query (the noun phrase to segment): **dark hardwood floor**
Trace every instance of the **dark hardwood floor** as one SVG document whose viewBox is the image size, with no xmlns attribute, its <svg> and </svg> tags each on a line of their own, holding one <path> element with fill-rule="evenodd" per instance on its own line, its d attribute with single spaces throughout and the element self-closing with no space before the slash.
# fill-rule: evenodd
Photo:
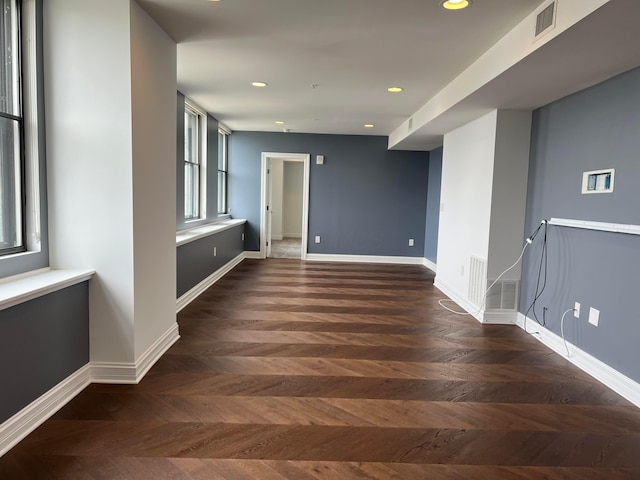
<svg viewBox="0 0 640 480">
<path fill-rule="evenodd" d="M 509 326 L 483 326 L 470 317 L 452 315 L 436 303 L 443 295 L 433 287 L 430 272 L 418 266 L 303 263 L 297 260 L 246 260 L 179 314 L 181 338 L 137 386 L 92 385 L 0 460 L 0 480 L 29 479 L 307 479 L 606 479 L 640 479 L 640 410 L 571 365 L 518 328 Z"/>
</svg>

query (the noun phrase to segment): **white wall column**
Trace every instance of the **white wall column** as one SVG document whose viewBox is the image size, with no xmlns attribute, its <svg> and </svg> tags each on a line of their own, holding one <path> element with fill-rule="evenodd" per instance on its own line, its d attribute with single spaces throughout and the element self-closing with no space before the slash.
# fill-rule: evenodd
<svg viewBox="0 0 640 480">
<path fill-rule="evenodd" d="M 516 321 L 516 309 L 487 313 L 482 307 L 482 296 L 492 280 L 516 260 L 522 248 L 526 200 L 531 120 L 531 112 L 495 110 L 445 135 L 444 140 L 441 203 L 438 243 L 438 271 L 435 285 L 482 321 L 511 323 Z M 503 279 L 519 281 L 520 276 L 519 266 Z"/>
<path fill-rule="evenodd" d="M 90 286 L 90 353 L 92 362 L 135 365 L 144 353 L 175 325 L 176 254 L 175 239 L 176 45 L 135 2 L 128 0 L 51 0 L 44 3 L 44 42 L 49 222 L 50 226 L 51 264 L 53 268 L 93 268 L 97 273 Z"/>
</svg>

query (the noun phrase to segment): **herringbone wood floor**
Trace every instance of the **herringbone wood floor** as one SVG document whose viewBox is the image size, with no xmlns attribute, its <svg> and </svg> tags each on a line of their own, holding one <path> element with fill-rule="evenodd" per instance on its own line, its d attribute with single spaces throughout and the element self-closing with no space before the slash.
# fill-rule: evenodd
<svg viewBox="0 0 640 480">
<path fill-rule="evenodd" d="M 432 285 L 432 276 L 423 267 L 380 265 L 326 264 L 274 259 L 245 261 L 178 315 L 182 339 L 158 362 L 138 386 L 93 385 L 0 460 L 0 479 L 17 479 L 347 479 L 640 479 L 640 411 L 514 326 L 482 326 L 473 319 L 448 313 L 436 304 L 441 295 Z"/>
</svg>

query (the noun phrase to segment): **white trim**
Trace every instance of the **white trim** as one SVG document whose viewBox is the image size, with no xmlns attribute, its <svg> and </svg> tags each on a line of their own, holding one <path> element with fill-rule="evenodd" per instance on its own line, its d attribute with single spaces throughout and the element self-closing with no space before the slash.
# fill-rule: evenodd
<svg viewBox="0 0 640 480">
<path fill-rule="evenodd" d="M 310 154 L 292 153 L 261 152 L 261 202 L 260 225 L 260 254 L 263 259 L 267 257 L 266 235 L 267 223 L 266 225 L 267 189 L 267 183 L 268 179 L 267 175 L 268 161 L 271 158 L 281 158 L 289 160 L 298 160 L 304 162 L 303 195 L 302 218 L 302 235 L 301 260 L 307 260 L 309 220 L 308 218 L 309 204 L 310 159 Z"/>
<path fill-rule="evenodd" d="M 137 384 L 141 381 L 151 368 L 174 343 L 180 338 L 178 324 L 175 323 L 151 346 L 145 351 L 135 363 L 127 363 L 91 362 L 91 382 L 96 383 L 119 384 Z"/>
<path fill-rule="evenodd" d="M 276 235 L 272 234 L 271 236 L 271 240 L 274 240 L 279 241 L 283 240 L 283 235 Z"/>
<path fill-rule="evenodd" d="M 194 241 L 235 227 L 246 223 L 246 219 L 229 219 L 204 225 L 201 225 L 176 232 L 176 246 L 180 246 Z"/>
<path fill-rule="evenodd" d="M 285 238 L 302 238 L 302 234 L 299 232 L 295 233 L 283 233 L 282 237 Z"/>
<path fill-rule="evenodd" d="M 555 218 L 551 218 L 549 222 L 550 225 L 560 226 L 593 230 L 609 232 L 640 235 L 640 225 L 628 224 L 621 224 L 604 222 L 588 221 L 571 219 Z"/>
<path fill-rule="evenodd" d="M 444 283 L 437 277 L 434 282 L 434 286 L 440 290 L 443 294 L 447 296 L 472 317 L 484 324 L 508 325 L 512 325 L 516 324 L 518 311 L 486 310 L 479 310 L 477 305 L 459 295 L 450 287 Z"/>
<path fill-rule="evenodd" d="M 573 364 L 605 385 L 635 405 L 640 407 L 640 384 L 621 373 L 572 344 L 567 342 L 571 355 L 567 357 L 566 352 L 562 338 L 539 324 L 534 320 L 526 318 L 527 324 L 527 333 L 531 334 L 541 342 L 557 353 L 568 359 Z M 525 316 L 519 312 L 517 320 L 517 325 L 524 330 L 525 327 Z"/>
<path fill-rule="evenodd" d="M 90 365 L 87 364 L 68 377 L 0 425 L 0 458 L 14 446 L 32 432 L 71 400 L 87 386 L 91 383 L 90 372 Z"/>
<path fill-rule="evenodd" d="M 114 362 L 91 362 L 91 379 L 92 383 L 111 384 L 138 384 L 136 363 Z"/>
<path fill-rule="evenodd" d="M 55 270 L 47 268 L 3 279 L 0 283 L 0 311 L 48 294 L 88 280 L 96 273 L 92 270 Z"/>
<path fill-rule="evenodd" d="M 423 265 L 423 258 L 419 257 L 386 256 L 360 255 L 327 254 L 307 254 L 306 260 L 312 261 L 333 262 L 369 263 L 383 263 L 392 264 L 415 265 Z"/>
<path fill-rule="evenodd" d="M 478 306 L 466 299 L 457 294 L 453 289 L 444 283 L 437 276 L 434 282 L 434 286 L 440 290 L 441 292 L 452 300 L 465 311 L 471 316 L 477 320 L 482 323 L 482 318 L 481 313 L 483 312 L 478 312 Z"/>
<path fill-rule="evenodd" d="M 243 255 L 245 259 L 264 259 L 264 257 L 261 252 L 257 251 L 245 251 Z"/>
<path fill-rule="evenodd" d="M 176 322 L 159 338 L 139 357 L 136 363 L 136 383 L 140 382 L 152 367 L 164 354 L 172 345 L 180 339 L 178 322 Z"/>
<path fill-rule="evenodd" d="M 423 258 L 423 266 L 424 266 L 435 273 L 437 273 L 437 264 L 426 258 Z"/>
<path fill-rule="evenodd" d="M 219 280 L 231 270 L 245 259 L 245 252 L 243 252 L 203 280 L 181 296 L 176 301 L 177 312 L 179 312 L 215 283 Z"/>
</svg>

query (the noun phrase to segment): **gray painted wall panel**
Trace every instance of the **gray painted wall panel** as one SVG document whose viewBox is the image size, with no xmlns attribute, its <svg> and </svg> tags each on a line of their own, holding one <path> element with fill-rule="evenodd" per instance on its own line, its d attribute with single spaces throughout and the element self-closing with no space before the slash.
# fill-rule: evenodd
<svg viewBox="0 0 640 480">
<path fill-rule="evenodd" d="M 441 147 L 430 152 L 429 157 L 429 164 L 426 215 L 424 257 L 429 260 L 437 264 L 437 250 L 439 222 L 440 204 L 441 180 L 442 176 L 442 164 L 443 148 Z"/>
<path fill-rule="evenodd" d="M 177 247 L 177 294 L 178 298 L 243 252 L 244 248 L 242 237 L 244 230 L 244 225 L 240 225 L 221 232 Z M 213 255 L 214 247 L 217 247 L 217 257 Z"/>
<path fill-rule="evenodd" d="M 52 293 L 4 310 L 0 311 L 0 383 L 3 387 L 0 397 L 0 423 L 6 420 L 89 362 L 89 329 L 88 282 L 80 284 Z"/>
<path fill-rule="evenodd" d="M 388 151 L 386 137 L 250 132 L 234 132 L 230 141 L 230 199 L 233 216 L 248 219 L 246 234 L 246 250 L 259 251 L 260 205 L 260 172 L 261 152 L 298 153 L 310 153 L 312 157 L 310 176 L 309 253 L 372 255 L 423 256 L 427 192 L 428 152 Z M 325 165 L 315 165 L 315 155 L 325 155 Z M 313 243 L 313 237 L 320 234 L 322 240 L 320 244 Z M 415 239 L 415 247 L 408 247 L 409 238 Z"/>
<path fill-rule="evenodd" d="M 640 224 L 640 190 L 637 186 L 640 181 L 640 164 L 637 157 L 640 150 L 640 69 L 636 69 L 591 88 L 560 100 L 534 112 L 533 121 L 526 226 L 527 235 L 536 228 L 542 219 L 554 217 L 607 222 Z M 581 303 L 581 319 L 575 320 L 569 313 L 566 326 L 568 340 L 604 362 L 635 380 L 640 382 L 640 364 L 637 360 L 635 341 L 640 337 L 640 328 L 635 297 L 640 283 L 640 237 L 628 235 L 549 226 L 549 264 L 547 288 L 538 301 L 538 318 L 542 318 L 543 307 L 547 307 L 547 328 L 560 335 L 560 315 L 577 301 Z M 524 258 L 520 310 L 524 314 L 533 300 L 540 256 L 541 234 Z M 582 172 L 607 167 L 617 168 L 615 190 L 612 194 L 584 195 L 580 194 Z M 597 328 L 587 323 L 589 306 L 601 310 L 600 324 Z"/>
</svg>

